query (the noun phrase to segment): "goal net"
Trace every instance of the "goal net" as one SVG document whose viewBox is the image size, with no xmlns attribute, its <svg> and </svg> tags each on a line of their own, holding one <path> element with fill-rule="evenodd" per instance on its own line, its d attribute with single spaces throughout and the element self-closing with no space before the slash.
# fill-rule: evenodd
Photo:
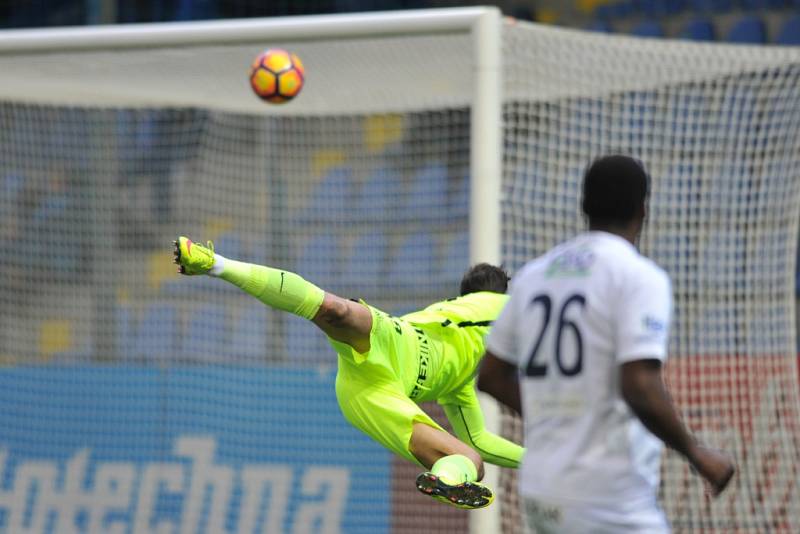
<svg viewBox="0 0 800 534">
<path fill-rule="evenodd" d="M 800 438 L 795 310 L 795 281 L 800 203 L 800 50 L 700 44 L 606 36 L 520 24 L 504 28 L 506 94 L 504 102 L 503 257 L 513 269 L 584 228 L 579 209 L 581 179 L 588 162 L 600 154 L 619 151 L 642 159 L 652 178 L 652 196 L 640 249 L 671 274 L 674 296 L 674 316 L 667 373 L 668 386 L 689 427 L 708 443 L 734 454 L 739 471 L 730 489 L 717 500 L 705 499 L 703 485 L 678 455 L 669 451 L 663 461 L 661 501 L 675 532 L 796 532 L 800 527 L 800 496 L 797 485 Z"/>
<path fill-rule="evenodd" d="M 671 453 L 664 459 L 663 504 L 677 532 L 792 532 L 800 529 L 796 461 L 800 437 L 794 318 L 794 279 L 800 205 L 800 57 L 796 50 L 696 45 L 637 40 L 508 23 L 502 26 L 502 126 L 502 165 L 501 176 L 475 176 L 476 39 L 471 23 L 442 24 L 444 18 L 474 17 L 481 10 L 143 26 L 80 31 L 8 32 L 0 40 L 0 216 L 2 220 L 0 355 L 0 421 L 7 430 L 0 439 L 0 526 L 11 532 L 379 532 L 465 532 L 467 515 L 431 502 L 413 489 L 414 470 L 353 429 L 339 415 L 334 393 L 335 357 L 320 333 L 300 319 L 273 312 L 217 279 L 178 277 L 171 263 L 171 241 L 179 234 L 213 242 L 224 256 L 290 269 L 342 296 L 359 298 L 397 315 L 453 295 L 475 249 L 473 232 L 494 212 L 469 208 L 472 184 L 500 177 L 502 259 L 512 269 L 583 228 L 578 209 L 580 174 L 592 157 L 614 150 L 642 158 L 654 178 L 650 217 L 641 247 L 673 277 L 676 308 L 668 376 L 670 388 L 689 425 L 708 442 L 734 452 L 741 471 L 733 487 L 719 501 L 706 502 L 701 482 Z M 306 86 L 296 100 L 284 106 L 265 105 L 250 93 L 246 74 L 252 58 L 267 46 L 288 48 L 306 64 Z M 508 533 L 522 531 L 511 472 L 503 471 L 495 521 Z M 511 435 L 518 421 L 503 418 Z"/>
</svg>

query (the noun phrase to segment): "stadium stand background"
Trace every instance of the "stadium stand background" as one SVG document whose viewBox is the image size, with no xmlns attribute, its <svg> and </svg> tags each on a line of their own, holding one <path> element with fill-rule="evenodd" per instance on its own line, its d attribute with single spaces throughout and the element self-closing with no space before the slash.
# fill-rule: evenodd
<svg viewBox="0 0 800 534">
<path fill-rule="evenodd" d="M 143 259 L 143 267 L 118 287 L 110 310 L 115 322 L 114 339 L 97 341 L 90 315 L 81 314 L 94 309 L 80 290 L 91 284 L 92 224 L 85 203 L 89 197 L 79 164 L 69 172 L 59 172 L 59 158 L 71 157 L 90 136 L 87 132 L 43 129 L 34 133 L 38 145 L 25 154 L 39 159 L 42 176 L 27 177 L 9 168 L 0 177 L 0 249 L 8 254 L 1 275 L 5 299 L 18 310 L 17 322 L 30 322 L 27 309 L 51 307 L 35 329 L 16 328 L 13 321 L 0 328 L 0 358 L 16 361 L 74 361 L 115 359 L 133 362 L 200 361 L 225 351 L 241 361 L 292 354 L 330 355 L 322 336 L 308 335 L 308 326 L 293 317 L 280 317 L 230 288 L 210 280 L 181 280 L 165 267 L 164 230 L 182 224 L 198 230 L 198 237 L 213 238 L 219 251 L 229 256 L 264 264 L 289 255 L 286 247 L 297 247 L 295 270 L 322 285 L 349 295 L 355 293 L 397 314 L 409 311 L 424 297 L 428 301 L 451 296 L 467 261 L 467 154 L 468 119 L 457 111 L 445 120 L 452 125 L 453 159 L 429 159 L 405 168 L 402 181 L 381 165 L 368 168 L 336 151 L 308 152 L 309 172 L 317 181 L 307 203 L 294 205 L 278 220 L 296 220 L 317 233 L 300 235 L 294 244 L 270 241 L 249 224 L 246 216 L 221 212 L 203 221 L 190 220 L 179 200 L 191 184 L 187 177 L 203 124 L 214 120 L 195 110 L 157 112 L 117 110 L 117 135 L 126 139 L 116 186 L 129 200 L 116 215 L 115 227 L 133 255 Z M 631 35 L 745 43 L 800 45 L 800 1 L 695 0 L 557 1 L 497 3 L 508 16 L 551 24 Z M 90 24 L 197 20 L 474 5 L 490 2 L 404 0 L 373 2 L 354 0 L 312 0 L 267 2 L 222 0 L 126 2 L 53 0 L 4 2 L 0 8 L 0 28 L 24 28 Z M 426 125 L 381 116 L 364 119 L 376 123 L 362 142 L 388 159 L 403 157 L 395 151 L 401 139 L 425 139 Z M 33 109 L 17 108 L 5 114 L 4 135 L 31 135 L 26 122 Z M 413 531 L 415 508 L 393 516 L 395 531 Z M 413 477 L 412 467 L 395 463 L 393 485 Z M 66 281 L 79 290 L 53 303 L 51 296 Z M 403 209 L 388 214 L 381 201 L 403 197 Z M 386 278 L 396 281 L 395 294 L 373 291 Z M 361 222 L 353 229 L 329 223 L 346 220 L 349 215 Z M 54 262 L 30 248 L 34 244 L 48 249 Z M 447 524 L 459 532 L 458 516 L 452 515 Z M 252 192 L 243 188 L 241 203 L 245 207 Z M 186 307 L 191 298 L 205 303 L 202 307 Z M 180 138 L 179 146 L 159 141 Z"/>
<path fill-rule="evenodd" d="M 409 311 L 417 301 L 412 290 L 421 274 L 427 285 L 415 285 L 419 295 L 445 297 L 452 293 L 467 260 L 467 161 L 429 159 L 406 169 L 403 177 L 392 176 L 391 166 L 367 168 L 335 151 L 310 151 L 306 156 L 319 183 L 307 205 L 294 206 L 288 217 L 320 232 L 298 240 L 296 270 L 323 286 L 349 294 L 357 291 L 395 313 Z M 285 257 L 286 243 L 269 243 L 246 229 L 246 217 L 238 221 L 227 212 L 205 221 L 181 220 L 180 192 L 186 188 L 185 171 L 197 156 L 192 150 L 208 117 L 196 110 L 140 111 L 120 110 L 116 112 L 117 134 L 123 140 L 117 187 L 128 200 L 115 216 L 120 240 L 149 259 L 141 280 L 132 280 L 116 294 L 117 339 L 106 342 L 124 358 L 139 359 L 154 351 L 197 356 L 233 342 L 234 352 L 246 353 L 262 342 L 238 333 L 240 296 L 228 290 L 229 308 L 190 314 L 168 302 L 171 297 L 200 289 L 226 293 L 210 280 L 187 285 L 164 269 L 162 236 L 166 227 L 182 221 L 204 230 L 228 256 L 264 263 Z M 28 297 L 21 288 L 35 286 L 45 293 L 47 285 L 74 279 L 88 281 L 92 231 L 63 231 L 68 226 L 89 228 L 86 187 L 79 165 L 59 166 L 76 152 L 71 140 L 91 137 L 77 127 L 68 132 L 55 128 L 36 133 L 45 175 L 29 179 L 12 167 L 2 175 L 2 230 L 0 242 L 8 253 L 4 268 L 4 290 L 10 302 L 20 306 Z M 755 43 L 800 44 L 800 0 L 599 0 L 515 2 L 498 3 L 507 15 L 535 21 L 632 35 Z M 41 0 L 4 2 L 0 10 L 0 27 L 13 28 L 303 14 L 453 6 L 470 3 L 432 0 L 314 0 L 263 3 L 250 0 L 183 0 L 138 2 Z M 5 351 L 34 358 L 89 356 L 97 346 L 87 318 L 44 319 L 35 337 L 4 334 Z M 403 159 L 395 149 L 426 128 L 389 117 L 365 118 L 374 122 L 364 142 L 370 152 L 382 152 L 386 161 Z M 324 348 L 324 340 L 303 335 L 303 325 L 291 319 L 268 321 L 281 324 L 283 348 L 313 350 Z M 466 117 L 450 117 L 455 145 L 452 154 L 460 154 L 468 134 Z M 25 136 L 27 116 L 22 109 L 10 112 L 5 134 Z M 396 295 L 369 294 L 384 276 L 396 281 Z M 58 268 L 30 249 L 30 242 L 58 254 Z M 179 323 L 188 334 L 198 332 L 184 348 L 171 334 Z M 403 197 L 403 210 L 388 213 L 385 199 Z M 130 299 L 136 285 L 149 288 L 150 300 Z M 330 220 L 345 221 L 362 221 L 354 230 L 329 225 Z M 266 310 L 241 315 L 256 324 Z M 403 270 L 409 259 L 422 271 Z M 22 264 L 37 266 L 31 274 Z M 433 217 L 437 206 L 447 206 Z M 334 258 L 320 263 L 319 256 Z"/>
<path fill-rule="evenodd" d="M 695 40 L 763 44 L 800 45 L 800 0 L 579 0 L 571 1 L 543 0 L 487 2 L 467 2 L 452 0 L 301 0 L 270 2 L 257 2 L 253 0 L 157 0 L 133 2 L 102 0 L 14 0 L 0 5 L 0 28 L 40 27 L 108 23 L 154 22 L 249 17 L 262 17 L 463 6 L 468 5 L 497 5 L 508 15 L 520 19 L 607 32 L 623 33 L 647 37 L 685 38 Z"/>
</svg>

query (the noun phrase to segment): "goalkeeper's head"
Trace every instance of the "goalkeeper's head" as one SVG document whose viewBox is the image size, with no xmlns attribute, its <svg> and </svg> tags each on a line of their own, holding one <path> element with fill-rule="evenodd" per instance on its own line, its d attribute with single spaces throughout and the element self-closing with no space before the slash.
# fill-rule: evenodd
<svg viewBox="0 0 800 534">
<path fill-rule="evenodd" d="M 587 169 L 584 176 L 583 187 L 582 209 L 588 218 L 591 229 L 617 231 L 638 234 L 646 214 L 646 206 L 649 189 L 649 177 L 642 163 L 634 158 L 622 155 L 611 155 L 596 159 Z"/>
<path fill-rule="evenodd" d="M 468 269 L 461 280 L 460 289 L 460 295 L 465 295 L 476 292 L 485 291 L 500 293 L 505 293 L 508 287 L 508 283 L 510 279 L 507 272 L 503 268 L 486 263 L 479 263 Z"/>
</svg>

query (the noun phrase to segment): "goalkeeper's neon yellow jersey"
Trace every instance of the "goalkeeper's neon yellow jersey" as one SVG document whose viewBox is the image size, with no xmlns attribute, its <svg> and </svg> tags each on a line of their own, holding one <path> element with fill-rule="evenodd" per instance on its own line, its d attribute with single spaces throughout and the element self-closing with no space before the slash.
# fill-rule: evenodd
<svg viewBox="0 0 800 534">
<path fill-rule="evenodd" d="M 484 353 L 485 347 L 485 339 L 491 324 L 497 317 L 508 299 L 508 295 L 491 292 L 477 292 L 435 303 L 420 311 L 404 315 L 402 319 L 423 330 L 431 340 L 430 368 L 426 374 L 431 378 L 423 384 L 422 390 L 415 400 L 419 401 L 436 400 L 442 404 L 461 404 L 463 395 L 474 395 L 473 381 L 478 364 Z"/>
</svg>

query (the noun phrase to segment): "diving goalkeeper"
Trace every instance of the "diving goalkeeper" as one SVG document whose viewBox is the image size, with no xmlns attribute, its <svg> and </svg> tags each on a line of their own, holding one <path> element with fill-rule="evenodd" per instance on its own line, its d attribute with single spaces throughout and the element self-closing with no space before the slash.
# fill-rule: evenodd
<svg viewBox="0 0 800 534">
<path fill-rule="evenodd" d="M 175 262 L 184 275 L 210 275 L 228 281 L 267 305 L 309 319 L 321 329 L 338 355 L 336 394 L 341 411 L 350 423 L 396 454 L 427 469 L 417 477 L 416 484 L 420 492 L 460 508 L 470 509 L 486 507 L 495 499 L 492 490 L 479 483 L 483 476 L 483 461 L 506 467 L 518 468 L 524 451 L 522 447 L 486 430 L 475 388 L 476 371 L 484 352 L 484 337 L 505 303 L 508 275 L 500 268 L 486 264 L 478 264 L 467 271 L 461 283 L 461 296 L 433 304 L 422 310 L 399 318 L 391 316 L 363 302 L 345 299 L 323 290 L 292 272 L 237 261 L 215 254 L 211 241 L 206 247 L 180 236 L 175 243 Z M 434 400 L 440 404 L 459 439 L 448 433 L 416 404 Z"/>
</svg>

